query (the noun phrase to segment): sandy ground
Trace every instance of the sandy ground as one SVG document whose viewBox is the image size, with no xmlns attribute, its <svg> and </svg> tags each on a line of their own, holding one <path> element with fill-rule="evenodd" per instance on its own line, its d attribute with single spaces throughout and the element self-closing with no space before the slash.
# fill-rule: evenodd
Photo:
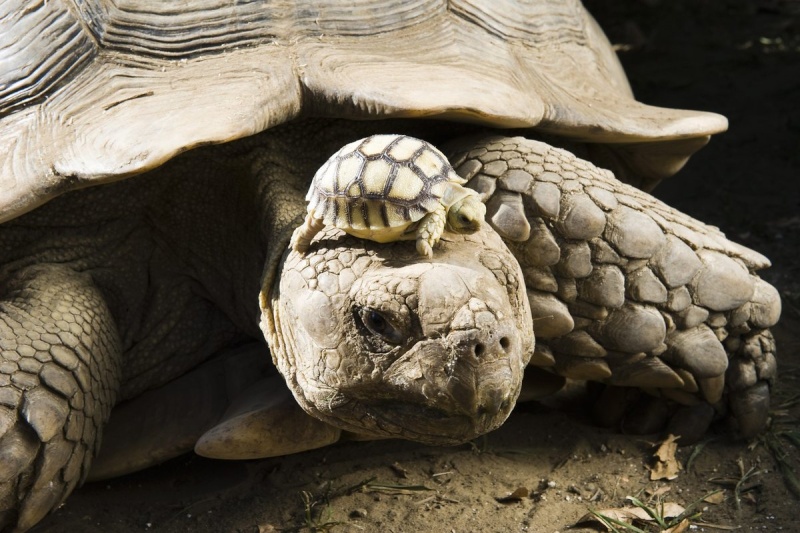
<svg viewBox="0 0 800 533">
<path fill-rule="evenodd" d="M 788 489 L 772 456 L 761 443 L 735 442 L 720 429 L 705 446 L 680 448 L 677 458 L 685 465 L 696 451 L 690 469 L 683 469 L 674 481 L 650 481 L 648 467 L 656 439 L 622 435 L 592 427 L 579 403 L 563 410 L 539 405 L 520 406 L 501 429 L 476 442 L 456 448 L 435 448 L 399 441 L 347 443 L 286 458 L 243 462 L 221 462 L 186 456 L 147 471 L 108 482 L 87 485 L 72 495 L 66 504 L 37 527 L 36 532 L 78 532 L 189 531 L 234 532 L 299 531 L 466 532 L 563 531 L 590 510 L 624 506 L 626 495 L 653 502 L 657 497 L 686 506 L 721 488 L 719 503 L 700 502 L 693 531 L 719 531 L 703 523 L 749 531 L 797 531 L 797 502 Z M 729 236 L 769 256 L 775 265 L 762 276 L 779 288 L 784 301 L 783 319 L 777 330 L 781 376 L 775 395 L 775 408 L 794 396 L 800 377 L 800 64 L 800 4 L 790 1 L 658 0 L 618 3 L 595 1 L 587 2 L 615 44 L 623 45 L 620 54 L 639 99 L 652 104 L 710 110 L 730 117 L 730 132 L 715 138 L 681 173 L 656 191 L 657 195 L 694 216 L 722 228 Z M 792 424 L 791 409 L 776 409 L 776 425 Z M 522 488 L 530 494 L 507 504 L 496 500 Z M 797 463 L 797 450 L 787 446 L 788 460 Z M 738 500 L 733 486 L 740 482 Z"/>
</svg>

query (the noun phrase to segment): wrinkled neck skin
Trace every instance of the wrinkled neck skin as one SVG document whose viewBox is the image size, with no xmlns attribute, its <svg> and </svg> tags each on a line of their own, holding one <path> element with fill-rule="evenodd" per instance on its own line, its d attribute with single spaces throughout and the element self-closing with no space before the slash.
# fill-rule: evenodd
<svg viewBox="0 0 800 533">
<path fill-rule="evenodd" d="M 457 444 L 497 428 L 508 416 L 519 394 L 524 367 L 533 352 L 530 312 L 516 261 L 496 233 L 485 227 L 473 235 L 445 234 L 430 261 L 418 255 L 413 243 L 405 241 L 383 244 L 360 240 L 333 229 L 321 233 L 304 256 L 294 252 L 283 254 L 280 277 L 266 276 L 259 299 L 262 307 L 261 327 L 269 343 L 274 361 L 301 406 L 311 415 L 342 429 L 377 437 L 399 437 L 432 444 Z"/>
</svg>

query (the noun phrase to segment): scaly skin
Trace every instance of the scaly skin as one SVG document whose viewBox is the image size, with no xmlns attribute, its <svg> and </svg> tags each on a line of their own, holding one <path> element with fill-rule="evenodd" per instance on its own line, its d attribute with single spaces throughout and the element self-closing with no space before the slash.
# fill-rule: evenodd
<svg viewBox="0 0 800 533">
<path fill-rule="evenodd" d="M 521 287 L 522 275 L 515 260 L 494 232 L 484 230 L 472 235 L 447 235 L 438 245 L 431 260 L 420 259 L 413 242 L 401 241 L 382 245 L 348 236 L 339 230 L 324 231 L 304 255 L 292 251 L 286 258 L 276 287 L 265 286 L 262 292 L 262 327 L 271 347 L 274 361 L 303 409 L 321 420 L 350 431 L 374 437 L 400 437 L 433 444 L 457 444 L 496 428 L 506 419 L 519 393 L 523 369 L 533 351 L 529 309 Z"/>
<path fill-rule="evenodd" d="M 120 373 L 118 355 L 120 343 L 116 327 L 100 293 L 88 276 L 59 265 L 38 265 L 21 269 L 4 281 L 5 293 L 0 304 L 0 344 L 3 348 L 0 377 L 0 436 L 0 525 L 15 516 L 20 529 L 31 527 L 66 496 L 86 476 L 99 444 L 98 437 L 116 399 Z"/>
<path fill-rule="evenodd" d="M 636 387 L 688 406 L 676 419 L 700 418 L 700 428 L 728 406 L 746 435 L 760 430 L 766 418 L 769 384 L 775 373 L 774 345 L 768 329 L 780 313 L 775 291 L 752 273 L 767 264 L 762 258 L 643 194 L 625 188 L 588 163 L 536 142 L 497 139 L 453 161 L 487 202 L 487 218 L 513 252 L 488 227 L 469 237 L 444 233 L 431 261 L 418 257 L 413 243 L 369 244 L 331 230 L 319 234 L 304 257 L 286 250 L 292 231 L 303 222 L 306 186 L 317 167 L 344 143 L 377 131 L 384 125 L 309 121 L 291 124 L 237 143 L 192 152 L 145 176 L 69 194 L 0 227 L 0 451 L 0 530 L 25 530 L 66 497 L 89 469 L 110 406 L 168 382 L 247 339 L 267 337 L 274 361 L 303 409 L 329 423 L 366 434 L 400 436 L 441 444 L 462 441 L 497 426 L 506 417 L 519 390 L 520 373 L 531 352 L 533 331 L 542 339 L 531 362 L 561 375 Z M 680 281 L 667 260 L 677 256 L 694 277 Z M 611 402 L 599 403 L 607 413 L 619 407 L 610 391 Z M 603 179 L 605 193 L 586 189 Z M 709 353 L 692 349 L 714 345 Z"/>
<path fill-rule="evenodd" d="M 531 363 L 570 378 L 597 381 L 613 386 L 635 387 L 681 406 L 669 427 L 685 444 L 701 437 L 714 417 L 730 413 L 741 434 L 749 438 L 764 430 L 769 409 L 769 389 L 776 375 L 775 344 L 769 329 L 777 322 L 781 310 L 778 292 L 754 273 L 770 264 L 762 255 L 727 240 L 721 232 L 674 210 L 649 195 L 616 180 L 612 174 L 555 147 L 519 137 L 488 137 L 457 142 L 450 161 L 487 202 L 487 220 L 505 239 L 522 266 L 533 315 L 538 347 Z M 601 422 L 612 426 L 624 424 L 629 432 L 650 432 L 660 429 L 658 421 L 645 421 L 637 428 L 626 419 L 618 400 L 637 401 L 628 394 L 611 391 L 603 394 L 594 409 Z"/>
</svg>

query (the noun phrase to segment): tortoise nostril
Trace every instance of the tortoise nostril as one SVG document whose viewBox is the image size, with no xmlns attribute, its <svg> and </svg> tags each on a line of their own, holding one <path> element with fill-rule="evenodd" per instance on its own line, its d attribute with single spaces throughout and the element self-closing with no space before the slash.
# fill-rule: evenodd
<svg viewBox="0 0 800 533">
<path fill-rule="evenodd" d="M 503 352 L 507 353 L 511 350 L 512 344 L 512 340 L 508 337 L 505 336 L 499 339 L 498 343 Z M 478 342 L 473 347 L 473 352 L 476 357 L 482 357 L 486 353 L 487 349 L 486 344 Z M 495 347 L 497 345 L 492 345 Z"/>
</svg>

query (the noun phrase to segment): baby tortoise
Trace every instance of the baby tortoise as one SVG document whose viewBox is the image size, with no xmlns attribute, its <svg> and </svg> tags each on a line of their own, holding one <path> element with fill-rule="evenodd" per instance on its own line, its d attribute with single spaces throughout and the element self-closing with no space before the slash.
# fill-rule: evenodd
<svg viewBox="0 0 800 533">
<path fill-rule="evenodd" d="M 404 240 L 416 240 L 416 249 L 420 255 L 430 257 L 445 228 L 456 233 L 473 233 L 479 229 L 487 210 L 475 191 L 461 186 L 467 181 L 457 175 L 443 154 L 427 142 L 405 135 L 383 134 L 368 137 L 348 144 L 333 155 L 316 173 L 306 198 L 309 203 L 306 220 L 293 234 L 291 248 L 305 254 L 313 237 L 327 225 L 336 227 L 354 236 L 382 243 Z"/>
</svg>

